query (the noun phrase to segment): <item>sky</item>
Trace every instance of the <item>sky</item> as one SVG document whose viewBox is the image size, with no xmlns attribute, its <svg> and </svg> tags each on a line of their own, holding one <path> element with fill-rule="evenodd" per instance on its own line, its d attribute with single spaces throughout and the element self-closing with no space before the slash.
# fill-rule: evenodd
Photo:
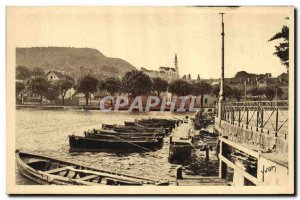
<svg viewBox="0 0 300 200">
<path fill-rule="evenodd" d="M 220 78 L 221 64 L 221 18 L 218 12 L 225 12 L 224 20 L 225 24 L 225 77 L 233 77 L 236 72 L 244 70 L 250 73 L 271 73 L 275 76 L 287 71 L 278 58 L 273 55 L 275 42 L 267 42 L 276 32 L 280 31 L 283 25 L 289 25 L 293 23 L 293 9 L 289 7 L 282 8 L 276 7 L 241 7 L 237 8 L 213 7 L 208 8 L 202 7 L 103 7 L 8 7 L 7 12 L 7 25 L 12 43 L 6 43 L 14 47 L 56 46 L 67 47 L 84 47 L 95 48 L 108 57 L 117 57 L 126 60 L 138 69 L 142 67 L 155 70 L 162 66 L 174 67 L 174 57 L 177 52 L 180 77 L 190 73 L 194 79 L 199 73 L 201 78 Z M 291 20 L 285 20 L 287 16 Z"/>
</svg>

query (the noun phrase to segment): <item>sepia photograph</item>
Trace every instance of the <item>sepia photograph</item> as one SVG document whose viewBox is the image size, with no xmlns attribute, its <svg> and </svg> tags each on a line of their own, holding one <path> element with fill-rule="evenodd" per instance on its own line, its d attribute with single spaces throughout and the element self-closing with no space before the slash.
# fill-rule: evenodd
<svg viewBox="0 0 300 200">
<path fill-rule="evenodd" d="M 291 6 L 265 7 L 236 6 L 212 7 L 187 6 L 175 7 L 53 7 L 7 6 L 6 11 L 6 84 L 7 91 L 6 174 L 8 194 L 142 194 L 157 195 L 161 194 L 182 195 L 209 194 L 215 195 L 236 194 L 250 195 L 257 194 L 294 194 L 295 179 L 294 124 L 294 45 L 295 37 L 294 22 L 295 8 Z"/>
</svg>

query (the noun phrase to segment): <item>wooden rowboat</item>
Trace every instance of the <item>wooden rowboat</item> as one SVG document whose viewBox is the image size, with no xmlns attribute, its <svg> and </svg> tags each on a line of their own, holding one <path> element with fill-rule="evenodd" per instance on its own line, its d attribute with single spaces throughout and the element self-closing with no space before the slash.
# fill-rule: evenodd
<svg viewBox="0 0 300 200">
<path fill-rule="evenodd" d="M 159 181 L 151 179 L 132 176 L 131 175 L 121 174 L 99 169 L 88 167 L 73 163 L 44 156 L 23 152 L 16 151 L 16 161 L 19 171 L 19 173 L 35 182 L 39 184 L 46 185 L 84 185 L 89 186 L 112 185 L 169 185 L 169 181 Z"/>
<path fill-rule="evenodd" d="M 113 138 L 108 138 L 106 139 L 102 138 L 84 137 L 80 136 L 70 135 L 69 138 L 70 152 L 92 152 L 109 151 L 113 150 L 125 152 L 138 151 L 152 151 L 158 149 L 162 147 L 162 141 L 158 139 L 154 138 L 131 139 L 124 139 L 116 136 Z"/>
<path fill-rule="evenodd" d="M 144 127 L 140 125 L 135 124 L 127 125 L 129 124 L 125 125 L 107 124 L 102 124 L 102 129 L 108 129 L 117 131 L 128 132 L 144 132 L 155 133 L 159 133 L 165 135 L 169 134 L 168 133 L 168 129 L 162 128 L 158 128 Z"/>
</svg>

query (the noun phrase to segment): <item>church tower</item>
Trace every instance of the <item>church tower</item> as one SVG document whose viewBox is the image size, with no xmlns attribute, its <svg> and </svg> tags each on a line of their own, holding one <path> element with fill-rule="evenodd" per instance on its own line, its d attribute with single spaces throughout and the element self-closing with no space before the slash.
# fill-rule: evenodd
<svg viewBox="0 0 300 200">
<path fill-rule="evenodd" d="M 177 55 L 175 52 L 175 56 L 174 63 L 177 74 L 178 78 L 179 76 L 178 63 Z"/>
</svg>

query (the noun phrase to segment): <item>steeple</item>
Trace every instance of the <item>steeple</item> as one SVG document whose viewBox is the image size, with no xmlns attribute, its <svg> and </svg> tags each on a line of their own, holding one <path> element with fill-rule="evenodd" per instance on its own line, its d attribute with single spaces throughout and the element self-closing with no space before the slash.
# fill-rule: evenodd
<svg viewBox="0 0 300 200">
<path fill-rule="evenodd" d="M 175 57 L 174 62 L 175 68 L 178 75 L 179 77 L 178 64 L 177 53 L 175 53 Z"/>
</svg>

